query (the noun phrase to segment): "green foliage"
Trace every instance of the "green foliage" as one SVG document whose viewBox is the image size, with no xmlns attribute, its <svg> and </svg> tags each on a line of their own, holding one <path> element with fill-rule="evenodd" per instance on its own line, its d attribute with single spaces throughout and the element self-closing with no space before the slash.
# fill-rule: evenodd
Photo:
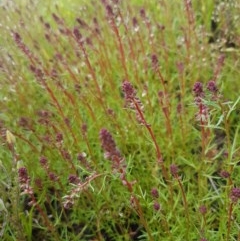
<svg viewBox="0 0 240 241">
<path fill-rule="evenodd" d="M 135 1 L 74 1 L 68 2 L 56 0 L 43 3 L 26 0 L 14 5 L 9 2 L 1 1 L 0 16 L 0 140 L 0 235 L 3 240 L 140 240 L 236 240 L 240 239 L 238 200 L 240 196 L 239 167 L 240 146 L 239 123 L 240 100 L 239 69 L 239 30 L 237 24 L 239 6 L 236 1 L 229 2 L 205 1 Z"/>
</svg>

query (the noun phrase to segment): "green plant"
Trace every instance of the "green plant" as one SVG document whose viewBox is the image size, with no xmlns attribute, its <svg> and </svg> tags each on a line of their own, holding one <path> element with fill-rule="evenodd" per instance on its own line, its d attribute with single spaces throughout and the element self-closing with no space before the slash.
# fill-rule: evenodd
<svg viewBox="0 0 240 241">
<path fill-rule="evenodd" d="M 229 32 L 223 16 L 216 29 L 211 29 L 211 15 L 220 7 L 212 1 L 198 5 L 198 1 L 151 1 L 146 4 L 142 1 L 103 1 L 73 1 L 70 6 L 61 1 L 56 5 L 45 3 L 40 8 L 37 1 L 23 2 L 14 6 L 3 5 L 0 10 L 1 27 L 0 43 L 2 47 L 0 65 L 1 73 L 0 90 L 1 169 L 0 208 L 1 237 L 5 240 L 177 240 L 240 240 L 238 203 L 240 183 L 238 179 L 239 169 L 239 87 L 238 83 L 239 51 L 238 30 L 235 26 Z M 220 4 L 223 11 L 230 12 L 237 17 L 235 10 L 227 4 Z M 234 45 L 229 46 L 229 40 L 234 41 Z M 232 27 L 236 24 L 233 16 Z M 235 9 L 240 8 L 236 2 Z"/>
</svg>

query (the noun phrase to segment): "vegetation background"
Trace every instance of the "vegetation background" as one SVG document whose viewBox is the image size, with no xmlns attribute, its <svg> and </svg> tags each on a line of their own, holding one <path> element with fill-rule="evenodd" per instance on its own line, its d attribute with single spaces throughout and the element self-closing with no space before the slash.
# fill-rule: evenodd
<svg viewBox="0 0 240 241">
<path fill-rule="evenodd" d="M 145 1 L 141 0 L 109 0 L 35 1 L 0 1 L 0 129 L 1 133 L 0 162 L 0 233 L 2 240 L 154 240 L 227 240 L 240 240 L 240 215 L 238 202 L 240 195 L 239 163 L 240 159 L 239 115 L 240 111 L 239 57 L 240 35 L 239 21 L 240 5 L 238 1 L 158 0 Z"/>
</svg>

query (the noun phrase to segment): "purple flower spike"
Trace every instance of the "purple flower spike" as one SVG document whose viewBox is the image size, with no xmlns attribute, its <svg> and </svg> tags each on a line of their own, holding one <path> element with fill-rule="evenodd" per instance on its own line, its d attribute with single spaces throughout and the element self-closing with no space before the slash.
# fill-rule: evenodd
<svg viewBox="0 0 240 241">
<path fill-rule="evenodd" d="M 216 82 L 212 80 L 210 81 L 209 81 L 207 85 L 207 89 L 211 92 L 214 93 L 218 92 L 218 87 L 217 89 Z"/>
<path fill-rule="evenodd" d="M 193 91 L 195 95 L 196 96 L 200 96 L 200 97 L 204 96 L 203 88 L 203 84 L 201 82 L 197 82 L 194 84 Z"/>
<path fill-rule="evenodd" d="M 124 93 L 126 101 L 127 100 L 131 100 L 135 98 L 136 94 L 136 92 L 132 85 L 129 81 L 124 81 L 122 85 L 122 89 Z"/>
<path fill-rule="evenodd" d="M 115 155 L 116 156 L 121 157 L 120 153 L 116 146 L 115 142 L 112 137 L 112 136 L 108 130 L 104 128 L 100 130 L 100 137 L 102 149 L 103 149 L 105 153 L 105 157 L 108 159 L 113 160 Z"/>
<path fill-rule="evenodd" d="M 231 198 L 232 202 L 237 203 L 237 202 L 240 198 L 240 188 L 236 187 L 234 188 L 232 188 L 230 195 L 230 200 Z"/>
</svg>

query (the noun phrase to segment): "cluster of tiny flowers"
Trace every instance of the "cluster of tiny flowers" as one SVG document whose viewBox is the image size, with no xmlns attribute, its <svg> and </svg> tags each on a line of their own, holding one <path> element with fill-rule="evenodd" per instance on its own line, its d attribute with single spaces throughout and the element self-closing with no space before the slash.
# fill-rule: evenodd
<svg viewBox="0 0 240 241">
<path fill-rule="evenodd" d="M 73 174 L 70 174 L 68 178 L 69 183 L 74 184 L 79 184 L 80 182 L 80 181 L 79 177 Z"/>
<path fill-rule="evenodd" d="M 104 157 L 107 159 L 112 161 L 113 170 L 114 169 L 120 169 L 124 160 L 124 158 L 122 157 L 120 152 L 116 146 L 115 142 L 111 134 L 107 129 L 103 128 L 100 130 L 99 137 L 101 142 L 101 146 L 104 151 Z"/>
<path fill-rule="evenodd" d="M 18 121 L 18 125 L 23 128 L 27 130 L 31 130 L 31 124 L 30 121 L 31 123 L 30 119 L 29 119 L 25 117 L 20 117 Z"/>
<path fill-rule="evenodd" d="M 61 133 L 57 133 L 56 136 L 56 141 L 57 143 L 61 143 L 63 140 L 63 134 Z"/>
<path fill-rule="evenodd" d="M 24 167 L 20 167 L 18 170 L 18 175 L 20 184 L 25 184 L 29 182 L 29 177 L 27 171 L 28 170 Z"/>
<path fill-rule="evenodd" d="M 193 87 L 193 91 L 195 98 L 194 100 L 199 109 L 199 111 L 196 115 L 196 119 L 202 122 L 206 122 L 208 119 L 208 117 L 209 111 L 207 107 L 203 102 L 203 98 L 205 98 L 205 94 L 203 86 L 204 85 L 200 82 L 196 82 Z M 206 88 L 208 92 L 209 90 L 210 95 L 210 99 L 214 101 L 215 100 L 219 99 L 220 95 L 219 96 L 219 91 L 215 80 L 211 80 L 207 83 Z"/>
<path fill-rule="evenodd" d="M 31 186 L 30 185 L 30 179 L 28 175 L 27 169 L 24 167 L 20 167 L 18 170 L 18 175 L 20 186 L 22 192 L 21 194 L 33 195 L 33 191 Z"/>
<path fill-rule="evenodd" d="M 125 107 L 129 108 L 133 110 L 135 110 L 136 116 L 137 121 L 142 124 L 146 124 L 144 119 L 142 118 L 141 113 L 143 113 L 144 109 L 144 107 L 140 100 L 139 99 L 136 95 L 136 91 L 132 85 L 129 81 L 124 81 L 122 85 L 122 90 L 124 94 L 125 102 Z"/>
<path fill-rule="evenodd" d="M 200 82 L 196 82 L 193 87 L 193 91 L 196 97 L 204 97 L 203 84 Z"/>
<path fill-rule="evenodd" d="M 207 106 L 203 103 L 202 99 L 205 95 L 204 91 L 203 90 L 203 84 L 200 82 L 196 82 L 193 87 L 193 91 L 195 98 L 194 100 L 196 105 L 197 105 L 199 110 L 197 114 L 196 115 L 196 120 L 200 121 L 201 122 L 206 122 L 208 119 L 208 110 Z"/>
<path fill-rule="evenodd" d="M 205 205 L 203 205 L 199 207 L 199 212 L 203 215 L 205 215 L 207 213 L 207 209 Z"/>
<path fill-rule="evenodd" d="M 193 87 L 193 92 L 196 98 L 198 97 L 202 98 L 205 97 L 205 93 L 203 89 L 203 84 L 200 82 L 196 82 Z M 217 81 L 211 80 L 207 83 L 206 87 L 209 92 L 213 95 L 214 95 L 215 97 L 218 92 L 218 88 L 216 82 Z"/>
<path fill-rule="evenodd" d="M 220 173 L 220 176 L 223 178 L 229 178 L 230 177 L 230 173 L 228 171 L 224 170 L 223 169 Z"/>
<path fill-rule="evenodd" d="M 155 72 L 158 68 L 159 64 L 158 59 L 156 54 L 153 54 L 151 58 L 152 60 L 152 67 Z"/>
<path fill-rule="evenodd" d="M 122 89 L 124 94 L 124 96 L 127 101 L 131 101 L 135 99 L 136 97 L 136 92 L 132 85 L 129 81 L 124 81 L 122 85 Z"/>
<path fill-rule="evenodd" d="M 91 181 L 97 177 L 97 175 L 98 174 L 94 173 L 86 177 L 84 182 L 81 182 L 79 178 L 75 175 L 69 175 L 68 180 L 70 184 L 73 184 L 73 188 L 69 191 L 69 194 L 63 197 L 63 205 L 65 209 L 70 209 L 74 204 L 76 199 L 79 198 L 79 197 L 81 193 L 82 192 L 88 189 L 88 186 Z"/>
<path fill-rule="evenodd" d="M 161 209 L 161 207 L 157 199 L 159 198 L 159 193 L 157 189 L 158 188 L 152 188 L 151 193 L 152 196 L 154 200 L 153 204 L 153 208 L 156 212 L 157 211 Z"/>
<path fill-rule="evenodd" d="M 216 85 L 216 82 L 212 80 L 210 80 L 207 84 L 207 88 L 210 92 L 215 93 L 219 92 L 218 91 L 218 89 Z"/>
<path fill-rule="evenodd" d="M 211 95 L 211 98 L 214 102 L 214 100 L 218 100 L 221 96 L 219 92 L 219 90 L 217 86 L 215 81 L 214 80 L 210 80 L 207 84 L 207 90 L 209 91 Z"/>
<path fill-rule="evenodd" d="M 135 181 L 128 181 L 126 175 L 126 167 L 125 160 L 120 153 L 120 152 L 117 148 L 114 140 L 111 134 L 107 129 L 103 128 L 101 130 L 99 135 L 101 143 L 101 146 L 104 151 L 104 154 L 105 158 L 112 161 L 112 168 L 115 173 L 119 173 L 120 174 L 120 178 L 122 182 L 122 184 L 128 188 L 129 192 L 132 192 L 133 190 L 133 185 L 137 182 Z"/>
<path fill-rule="evenodd" d="M 177 176 L 178 172 L 178 166 L 175 164 L 171 164 L 170 167 L 170 171 L 173 177 L 174 175 L 174 177 Z"/>
<path fill-rule="evenodd" d="M 36 62 L 37 60 L 33 55 L 29 49 L 23 42 L 21 37 L 17 32 L 13 32 L 13 34 L 12 32 L 13 38 L 19 49 L 30 59 L 34 59 Z"/>
<path fill-rule="evenodd" d="M 48 160 L 45 156 L 41 156 L 39 160 L 40 163 L 43 168 L 46 172 L 48 176 L 51 181 L 57 181 L 59 178 L 56 174 L 51 171 L 50 170 L 49 163 L 48 165 Z"/>
<path fill-rule="evenodd" d="M 232 188 L 230 195 L 230 198 L 233 203 L 237 203 L 237 202 L 240 198 L 240 188 L 236 187 Z"/>
<path fill-rule="evenodd" d="M 161 206 L 160 205 L 156 200 L 153 205 L 155 211 L 156 209 L 156 211 L 160 210 Z"/>
<path fill-rule="evenodd" d="M 151 193 L 151 194 L 154 198 L 158 198 L 159 196 L 159 194 L 157 188 L 152 188 Z"/>
<path fill-rule="evenodd" d="M 77 154 L 77 159 L 80 163 L 82 165 L 89 171 L 91 170 L 91 167 L 87 159 L 87 154 L 84 152 L 80 153 Z"/>
<path fill-rule="evenodd" d="M 111 134 L 107 129 L 103 128 L 100 130 L 100 134 L 101 146 L 104 151 L 104 155 L 106 159 L 108 159 L 113 160 L 115 157 L 116 156 L 120 158 L 121 158 L 121 155 L 119 150 L 118 150 Z"/>
</svg>

